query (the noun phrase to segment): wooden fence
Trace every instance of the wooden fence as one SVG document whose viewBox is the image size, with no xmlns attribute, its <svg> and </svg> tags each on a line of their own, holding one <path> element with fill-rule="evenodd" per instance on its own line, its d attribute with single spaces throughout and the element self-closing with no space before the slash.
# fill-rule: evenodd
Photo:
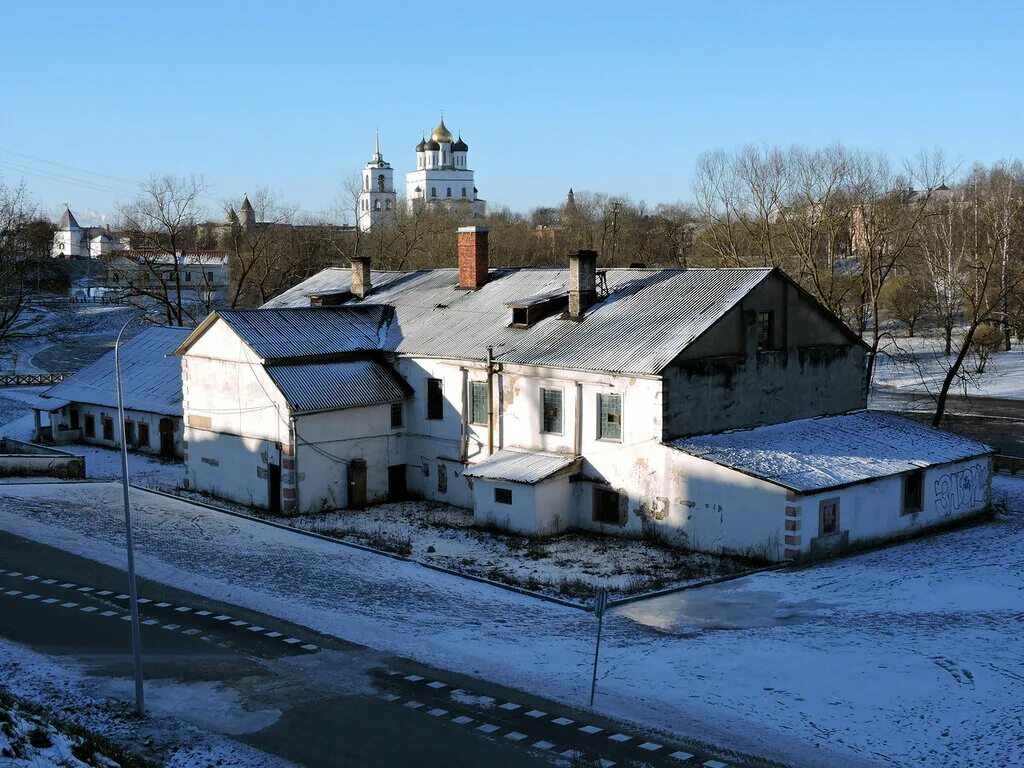
<svg viewBox="0 0 1024 768">
<path fill-rule="evenodd" d="M 45 385 L 52 385 L 58 383 L 72 374 L 66 372 L 59 372 L 55 373 L 23 374 L 6 374 L 0 375 L 0 387 Z"/>
</svg>

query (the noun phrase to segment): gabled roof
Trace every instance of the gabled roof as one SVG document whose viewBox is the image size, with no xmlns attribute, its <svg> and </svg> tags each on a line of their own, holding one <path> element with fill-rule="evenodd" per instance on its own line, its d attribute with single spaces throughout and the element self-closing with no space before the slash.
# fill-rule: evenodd
<svg viewBox="0 0 1024 768">
<path fill-rule="evenodd" d="M 123 393 L 126 409 L 176 416 L 182 416 L 182 392 L 181 359 L 172 355 L 176 348 L 187 336 L 192 329 L 160 326 L 147 328 L 121 344 L 120 351 Z M 111 351 L 92 364 L 42 393 L 42 399 L 56 399 L 116 408 L 117 400 L 114 367 L 114 352 Z"/>
<path fill-rule="evenodd" d="M 73 229 L 80 229 L 80 226 L 70 210 L 67 204 L 65 204 L 65 208 L 57 228 L 60 231 L 67 231 Z"/>
<path fill-rule="evenodd" d="M 692 455 L 801 493 L 816 492 L 925 467 L 967 459 L 991 453 L 993 449 L 988 445 L 888 413 L 869 411 L 857 411 L 848 414 L 799 420 L 780 424 L 681 439 L 668 444 Z"/>
<path fill-rule="evenodd" d="M 512 328 L 508 297 L 532 297 L 567 291 L 568 269 L 562 268 L 491 269 L 488 283 L 474 291 L 459 290 L 457 269 L 438 269 L 407 273 L 372 272 L 372 291 L 365 301 L 394 306 L 395 318 L 390 325 L 386 348 L 399 354 L 462 360 L 484 360 L 491 345 L 496 361 L 575 369 L 656 375 L 692 342 L 769 275 L 772 269 L 698 269 L 676 270 L 613 269 L 604 272 L 609 294 L 588 310 L 582 322 L 555 315 L 540 320 L 527 328 Z M 322 271 L 268 303 L 264 307 L 309 307 L 309 295 L 341 293 L 349 289 L 351 270 L 334 268 Z M 350 297 L 344 306 L 359 306 L 359 301 Z"/>
<path fill-rule="evenodd" d="M 288 403 L 293 414 L 311 413 L 399 401 L 412 395 L 412 389 L 389 365 L 373 360 L 353 360 L 329 363 L 313 363 L 267 366 L 265 370 Z"/>
<path fill-rule="evenodd" d="M 223 310 L 212 313 L 174 350 L 174 354 L 182 355 L 220 318 L 265 362 L 327 357 L 362 351 L 375 351 L 381 348 L 391 311 L 388 307 L 377 305 L 364 305 L 295 309 L 253 309 Z"/>
<path fill-rule="evenodd" d="M 580 457 L 569 454 L 550 453 L 511 448 L 500 450 L 476 464 L 468 466 L 463 472 L 463 476 L 495 481 L 506 481 L 533 485 L 560 473 L 577 469 L 581 461 Z"/>
</svg>

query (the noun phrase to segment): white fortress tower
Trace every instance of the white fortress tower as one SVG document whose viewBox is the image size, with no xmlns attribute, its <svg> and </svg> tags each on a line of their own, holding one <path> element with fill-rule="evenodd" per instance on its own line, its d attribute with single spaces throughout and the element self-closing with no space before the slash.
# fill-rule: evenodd
<svg viewBox="0 0 1024 768">
<path fill-rule="evenodd" d="M 443 116 L 428 140 L 424 138 L 416 147 L 417 170 L 406 174 L 407 202 L 410 212 L 420 205 L 444 205 L 455 211 L 465 211 L 467 218 L 476 218 L 484 215 L 485 201 L 478 198 L 473 173 L 468 167 L 467 160 L 468 146 L 460 137 L 454 141 L 451 132 L 445 127 Z"/>
<path fill-rule="evenodd" d="M 362 170 L 362 185 L 358 201 L 358 226 L 360 231 L 367 231 L 379 224 L 383 218 L 394 213 L 397 202 L 393 181 L 393 169 L 382 157 L 378 135 L 376 141 L 376 150 L 371 159 Z"/>
</svg>

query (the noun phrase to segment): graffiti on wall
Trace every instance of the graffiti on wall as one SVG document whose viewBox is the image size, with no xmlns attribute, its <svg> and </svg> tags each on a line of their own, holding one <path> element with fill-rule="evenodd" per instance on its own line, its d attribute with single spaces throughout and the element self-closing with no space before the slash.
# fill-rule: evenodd
<svg viewBox="0 0 1024 768">
<path fill-rule="evenodd" d="M 985 503 L 987 499 L 987 474 L 983 465 L 973 465 L 959 471 L 944 473 L 934 481 L 936 510 L 945 517 L 952 513 L 971 509 Z"/>
</svg>

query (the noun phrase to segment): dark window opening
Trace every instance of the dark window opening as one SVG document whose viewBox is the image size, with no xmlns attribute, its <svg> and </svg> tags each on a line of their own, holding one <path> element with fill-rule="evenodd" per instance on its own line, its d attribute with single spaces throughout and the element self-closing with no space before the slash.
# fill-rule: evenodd
<svg viewBox="0 0 1024 768">
<path fill-rule="evenodd" d="M 124 425 L 124 434 L 128 444 L 135 444 L 135 423 L 129 420 L 125 420 Z"/>
<path fill-rule="evenodd" d="M 512 324 L 520 326 L 529 326 L 529 307 L 513 307 L 512 314 Z"/>
<path fill-rule="evenodd" d="M 774 311 L 758 311 L 758 336 L 757 347 L 758 351 L 770 350 L 774 348 Z"/>
<path fill-rule="evenodd" d="M 903 514 L 908 514 L 922 511 L 923 505 L 923 470 L 919 469 L 904 474 L 903 499 Z"/>
<path fill-rule="evenodd" d="M 605 524 L 621 524 L 619 507 L 621 498 L 617 492 L 602 488 L 596 487 L 593 490 L 593 511 L 592 518 L 594 522 Z"/>
<path fill-rule="evenodd" d="M 403 424 L 403 407 L 402 403 L 392 403 L 390 409 L 391 428 L 400 428 Z"/>
<path fill-rule="evenodd" d="M 489 422 L 488 415 L 488 386 L 486 382 L 479 381 L 471 382 L 471 424 L 485 425 Z"/>
<path fill-rule="evenodd" d="M 95 417 L 91 414 L 86 414 L 84 417 L 84 426 L 85 436 L 90 438 L 95 437 Z"/>
<path fill-rule="evenodd" d="M 494 499 L 495 503 L 511 505 L 512 503 L 512 490 L 507 488 L 494 488 Z"/>
<path fill-rule="evenodd" d="M 621 396 L 616 394 L 598 394 L 598 438 L 608 440 L 621 440 Z"/>
<path fill-rule="evenodd" d="M 432 420 L 439 420 L 443 419 L 443 399 L 442 380 L 434 378 L 427 378 L 427 419 Z"/>
<path fill-rule="evenodd" d="M 542 433 L 562 434 L 562 390 L 541 389 L 542 411 Z"/>
<path fill-rule="evenodd" d="M 150 444 L 149 429 L 149 424 L 141 422 L 138 425 L 138 446 L 149 448 Z"/>
<path fill-rule="evenodd" d="M 820 507 L 820 535 L 831 535 L 839 532 L 839 499 L 830 499 L 821 502 Z"/>
<path fill-rule="evenodd" d="M 102 421 L 103 439 L 107 441 L 113 441 L 114 437 L 113 420 L 109 417 L 103 416 Z"/>
</svg>

